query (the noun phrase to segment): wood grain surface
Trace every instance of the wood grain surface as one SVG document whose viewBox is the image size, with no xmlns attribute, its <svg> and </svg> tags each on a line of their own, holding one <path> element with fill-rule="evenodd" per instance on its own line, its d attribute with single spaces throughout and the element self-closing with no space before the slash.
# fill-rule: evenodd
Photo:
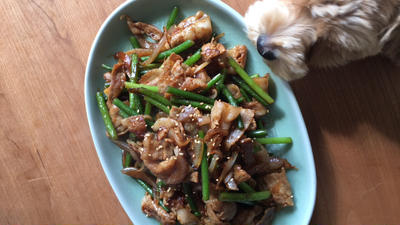
<svg viewBox="0 0 400 225">
<path fill-rule="evenodd" d="M 104 174 L 96 154 L 88 128 L 84 103 L 83 90 L 85 67 L 91 44 L 100 26 L 111 11 L 121 4 L 122 0 L 87 1 L 35 0 L 1 0 L 0 5 L 0 150 L 0 224 L 127 224 L 131 223 L 116 198 Z M 379 57 L 374 57 L 339 68 L 327 71 L 314 70 L 305 78 L 291 84 L 298 100 L 309 132 L 317 167 L 318 185 L 317 201 L 311 225 L 339 225 L 348 224 L 379 225 L 400 224 L 400 68 Z M 229 5 L 243 14 L 252 0 L 225 0 Z"/>
</svg>

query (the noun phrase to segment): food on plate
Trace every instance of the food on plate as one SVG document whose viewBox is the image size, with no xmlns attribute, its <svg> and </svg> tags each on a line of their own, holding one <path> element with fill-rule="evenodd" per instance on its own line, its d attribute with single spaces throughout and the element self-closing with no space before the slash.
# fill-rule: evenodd
<svg viewBox="0 0 400 225">
<path fill-rule="evenodd" d="M 126 22 L 133 36 L 129 40 L 132 46 L 131 50 L 124 52 L 117 52 L 114 56 L 117 61 L 113 66 L 102 65 L 106 71 L 103 75 L 105 82 L 104 91 L 95 93 L 99 109 L 105 124 L 106 134 L 122 151 L 122 173 L 132 177 L 143 187 L 146 193 L 142 201 L 142 211 L 148 216 L 156 219 L 166 225 L 213 224 L 217 225 L 226 224 L 270 224 L 276 211 L 280 208 L 294 206 L 293 195 L 285 172 L 295 168 L 285 159 L 275 156 L 267 151 L 265 144 L 290 144 L 293 140 L 289 137 L 268 137 L 268 132 L 264 125 L 263 118 L 268 116 L 268 108 L 274 101 L 268 93 L 269 76 L 248 75 L 245 69 L 247 58 L 247 47 L 241 44 L 229 49 L 221 41 L 223 34 L 213 34 L 211 18 L 204 12 L 200 11 L 175 25 L 178 10 L 175 6 L 165 27 L 160 29 L 153 25 L 135 21 L 125 14 L 120 18 Z"/>
</svg>

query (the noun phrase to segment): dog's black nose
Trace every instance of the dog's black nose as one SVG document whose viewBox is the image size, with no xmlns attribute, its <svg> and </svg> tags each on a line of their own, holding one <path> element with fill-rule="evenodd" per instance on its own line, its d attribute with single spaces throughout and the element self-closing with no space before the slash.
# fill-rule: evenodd
<svg viewBox="0 0 400 225">
<path fill-rule="evenodd" d="M 260 55 L 264 58 L 271 61 L 277 59 L 277 57 L 274 52 L 269 46 L 268 41 L 268 36 L 264 34 L 262 34 L 258 36 L 257 41 L 257 49 Z"/>
</svg>

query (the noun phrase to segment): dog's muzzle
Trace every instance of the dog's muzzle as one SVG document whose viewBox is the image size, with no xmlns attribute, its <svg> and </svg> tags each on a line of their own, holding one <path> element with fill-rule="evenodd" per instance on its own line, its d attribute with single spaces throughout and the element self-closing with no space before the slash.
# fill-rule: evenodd
<svg viewBox="0 0 400 225">
<path fill-rule="evenodd" d="M 268 40 L 268 36 L 264 34 L 260 34 L 257 39 L 257 49 L 260 55 L 267 60 L 272 60 L 270 61 L 277 59 L 277 57 L 273 50 L 269 45 Z"/>
</svg>

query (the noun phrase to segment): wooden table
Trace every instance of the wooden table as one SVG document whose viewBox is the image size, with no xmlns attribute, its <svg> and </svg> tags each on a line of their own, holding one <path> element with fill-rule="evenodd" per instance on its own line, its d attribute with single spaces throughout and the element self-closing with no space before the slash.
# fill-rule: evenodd
<svg viewBox="0 0 400 225">
<path fill-rule="evenodd" d="M 0 119 L 0 224 L 126 224 L 131 223 L 114 194 L 103 172 L 95 151 L 88 128 L 84 103 L 83 90 L 85 67 L 91 44 L 100 26 L 110 12 L 120 4 L 122 0 L 88 1 L 2 0 L 0 4 L 1 13 L 0 40 Z M 316 162 L 318 181 L 318 194 L 314 215 L 310 224 L 372 224 L 400 224 L 400 69 L 379 56 L 336 69 L 327 71 L 313 70 L 307 77 L 291 84 L 298 100 L 309 132 Z M 226 0 L 228 4 L 243 14 L 249 4 L 254 1 Z"/>
</svg>

